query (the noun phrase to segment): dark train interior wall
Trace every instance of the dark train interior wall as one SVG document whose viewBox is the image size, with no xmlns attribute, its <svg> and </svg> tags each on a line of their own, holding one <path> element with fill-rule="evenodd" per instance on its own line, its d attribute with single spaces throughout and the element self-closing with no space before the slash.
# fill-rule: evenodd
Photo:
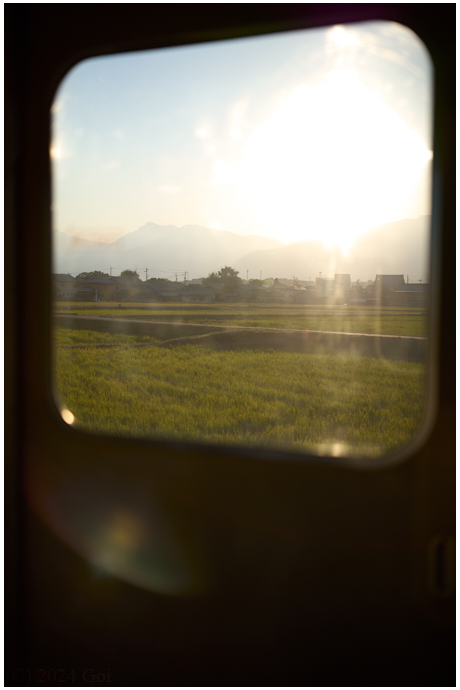
<svg viewBox="0 0 460 690">
<path fill-rule="evenodd" d="M 455 686 L 455 613 L 451 552 L 455 526 L 455 5 L 9 5 L 5 6 L 5 656 L 5 686 L 43 685 L 190 686 L 196 685 L 411 686 Z M 67 70 L 79 60 L 94 55 L 371 19 L 395 20 L 412 28 L 428 46 L 435 68 L 435 136 L 433 201 L 438 233 L 433 239 L 433 281 L 438 287 L 435 421 L 430 433 L 419 448 L 400 461 L 371 471 L 306 456 L 302 461 L 280 454 L 142 441 L 78 433 L 63 423 L 53 404 L 51 390 L 51 271 L 49 110 L 55 90 Z M 142 571 L 152 586 L 138 587 L 103 573 L 82 557 L 52 528 L 56 496 L 66 490 L 89 534 L 107 505 L 135 508 L 152 531 L 152 547 Z M 198 585 L 189 595 L 169 594 L 154 588 L 166 571 L 167 581 L 188 577 Z M 173 534 L 178 551 L 169 553 L 167 535 Z"/>
</svg>

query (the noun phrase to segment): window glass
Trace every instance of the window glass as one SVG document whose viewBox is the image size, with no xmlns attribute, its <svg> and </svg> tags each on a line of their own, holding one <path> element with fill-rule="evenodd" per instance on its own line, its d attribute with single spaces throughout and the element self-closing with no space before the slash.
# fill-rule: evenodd
<svg viewBox="0 0 460 690">
<path fill-rule="evenodd" d="M 406 447 L 419 432 L 426 414 L 432 137 L 432 62 L 424 45 L 412 31 L 393 22 L 368 22 L 89 59 L 77 64 L 61 83 L 52 107 L 52 176 L 54 359 L 54 393 L 64 421 L 86 431 L 206 443 L 277 448 L 324 455 L 374 458 Z"/>
</svg>

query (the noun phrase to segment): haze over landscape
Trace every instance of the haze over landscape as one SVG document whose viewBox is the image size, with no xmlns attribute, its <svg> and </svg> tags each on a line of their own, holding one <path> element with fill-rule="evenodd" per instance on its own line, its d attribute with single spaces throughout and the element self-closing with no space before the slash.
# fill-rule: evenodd
<svg viewBox="0 0 460 690">
<path fill-rule="evenodd" d="M 53 218 L 55 272 L 72 273 L 96 270 L 118 274 L 125 269 L 149 270 L 148 277 L 202 277 L 229 264 L 245 278 L 297 276 L 304 279 L 350 272 L 354 281 L 372 279 L 376 273 L 403 273 L 417 280 L 427 280 L 431 195 L 432 124 L 431 119 L 432 63 L 425 46 L 411 30 L 389 21 L 357 24 L 94 58 L 81 62 L 62 80 L 52 108 Z"/>
<path fill-rule="evenodd" d="M 338 248 L 328 249 L 319 240 L 286 245 L 279 241 L 259 236 L 244 236 L 197 226 L 186 226 L 179 228 L 149 223 L 111 243 L 92 242 L 57 232 L 55 239 L 55 272 L 77 274 L 86 271 L 100 270 L 117 275 L 124 269 L 137 269 L 143 279 L 146 267 L 150 277 L 184 280 L 185 271 L 188 279 L 206 276 L 227 264 L 238 270 L 242 278 L 256 278 L 281 277 L 291 278 L 294 273 L 301 280 L 314 279 L 321 270 L 323 277 L 333 277 L 335 273 L 351 273 L 353 281 L 373 279 L 376 273 L 408 274 L 411 280 L 427 280 L 428 273 L 426 240 L 431 217 L 425 216 L 415 220 L 409 219 L 381 226 L 359 237 L 349 255 Z"/>
</svg>

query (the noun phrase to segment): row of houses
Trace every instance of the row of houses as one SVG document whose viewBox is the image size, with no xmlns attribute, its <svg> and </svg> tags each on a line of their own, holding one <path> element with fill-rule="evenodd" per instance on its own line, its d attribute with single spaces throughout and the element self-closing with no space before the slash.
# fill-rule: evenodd
<svg viewBox="0 0 460 690">
<path fill-rule="evenodd" d="M 75 278 L 69 274 L 53 274 L 53 291 L 55 301 L 114 302 L 191 302 L 195 303 L 228 302 L 288 303 L 303 304 L 381 304 L 391 306 L 414 306 L 427 307 L 428 283 L 406 283 L 403 275 L 376 275 L 376 279 L 363 284 L 357 282 L 351 283 L 350 274 L 336 274 L 334 279 L 326 279 L 318 278 L 314 281 L 305 281 L 302 286 L 300 281 L 270 279 L 263 285 L 256 285 L 242 282 L 232 286 L 214 283 L 203 286 L 197 280 L 182 283 L 166 281 L 144 282 L 138 277 L 119 277 L 86 279 Z"/>
<path fill-rule="evenodd" d="M 216 291 L 197 284 L 174 283 L 169 281 L 156 281 L 152 283 L 141 281 L 139 277 L 128 277 L 124 276 L 107 278 L 101 277 L 86 279 L 74 277 L 69 274 L 53 274 L 53 296 L 55 301 L 116 302 L 163 302 L 167 301 L 176 302 L 213 302 L 216 297 Z"/>
<path fill-rule="evenodd" d="M 391 306 L 411 306 L 426 307 L 428 302 L 429 284 L 420 282 L 414 283 L 406 283 L 403 274 L 390 275 L 377 274 L 375 280 L 362 284 L 358 281 L 352 284 L 349 274 L 336 274 L 334 280 L 317 279 L 317 293 L 320 298 L 337 303 L 358 304 L 381 304 Z"/>
</svg>

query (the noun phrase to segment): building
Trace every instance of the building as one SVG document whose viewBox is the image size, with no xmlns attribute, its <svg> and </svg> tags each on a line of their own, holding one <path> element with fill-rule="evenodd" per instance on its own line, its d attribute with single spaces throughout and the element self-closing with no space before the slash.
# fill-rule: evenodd
<svg viewBox="0 0 460 690">
<path fill-rule="evenodd" d="M 53 299 L 60 301 L 76 301 L 79 285 L 79 279 L 75 278 L 69 274 L 52 274 Z"/>
<path fill-rule="evenodd" d="M 242 301 L 249 302 L 257 302 L 261 294 L 265 292 L 265 288 L 261 286 L 255 285 L 250 283 L 238 285 L 236 289 L 240 291 Z"/>
<path fill-rule="evenodd" d="M 335 274 L 334 285 L 334 289 L 333 294 L 334 302 L 343 303 L 348 303 L 350 295 L 351 283 L 351 279 L 350 274 Z"/>
<path fill-rule="evenodd" d="M 397 290 L 391 292 L 389 304 L 392 306 L 396 306 L 419 307 L 425 308 L 428 306 L 429 284 L 425 283 L 410 283 L 402 286 Z"/>
<path fill-rule="evenodd" d="M 184 287 L 181 283 L 166 281 L 162 282 L 156 281 L 147 286 L 158 301 L 167 302 L 178 302 L 182 301 L 182 291 Z"/>
<path fill-rule="evenodd" d="M 111 280 L 115 285 L 114 295 L 113 299 L 116 301 L 147 301 L 152 294 L 150 288 L 137 276 L 119 276 L 117 277 L 112 277 Z"/>
<path fill-rule="evenodd" d="M 194 284 L 183 287 L 180 293 L 183 302 L 196 303 L 209 303 L 214 301 L 216 294 L 213 289 L 200 286 L 201 285 Z"/>
<path fill-rule="evenodd" d="M 335 287 L 335 279 L 316 278 L 316 285 L 319 297 L 328 297 L 333 295 Z"/>
<path fill-rule="evenodd" d="M 115 299 L 116 285 L 113 279 L 101 277 L 96 277 L 98 278 L 86 279 L 77 278 L 79 286 L 79 294 L 89 294 L 87 290 L 83 290 L 83 288 L 90 288 L 92 292 L 94 301 L 112 301 Z"/>
<path fill-rule="evenodd" d="M 334 285 L 335 283 L 335 289 L 339 289 L 348 290 L 351 288 L 351 279 L 350 274 L 335 274 Z"/>
<path fill-rule="evenodd" d="M 317 303 L 318 292 L 316 288 L 309 288 L 301 287 L 295 289 L 294 298 L 294 303 L 299 304 L 313 304 Z"/>
<path fill-rule="evenodd" d="M 377 274 L 374 283 L 374 288 L 381 291 L 386 290 L 395 290 L 400 289 L 401 286 L 405 284 L 404 275 L 400 274 L 396 275 L 383 275 Z"/>
<path fill-rule="evenodd" d="M 367 302 L 382 304 L 389 304 L 392 292 L 401 289 L 405 284 L 404 275 L 400 274 L 396 275 L 391 275 L 377 274 L 374 283 L 365 289 Z"/>
</svg>

